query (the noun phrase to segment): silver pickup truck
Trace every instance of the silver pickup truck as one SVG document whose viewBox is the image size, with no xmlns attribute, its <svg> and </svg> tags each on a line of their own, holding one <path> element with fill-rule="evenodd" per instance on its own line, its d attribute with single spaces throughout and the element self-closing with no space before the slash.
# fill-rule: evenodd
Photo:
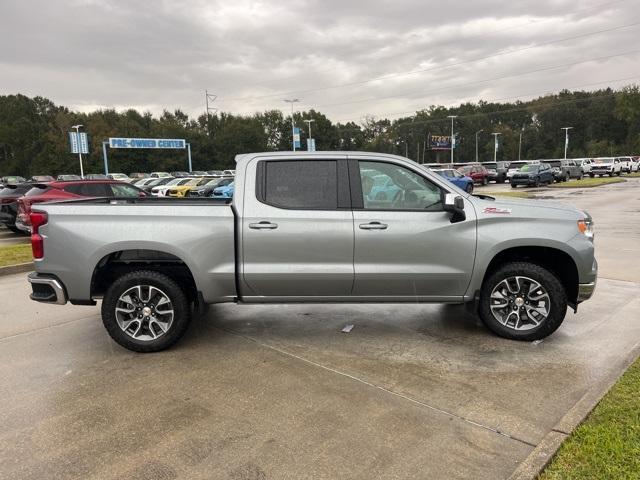
<svg viewBox="0 0 640 480">
<path fill-rule="evenodd" d="M 587 213 L 565 206 L 470 195 L 424 167 L 399 156 L 354 152 L 287 152 L 238 155 L 233 200 L 201 199 L 94 199 L 37 205 L 32 214 L 35 272 L 29 275 L 33 300 L 47 303 L 93 305 L 101 298 L 103 323 L 111 337 L 122 346 L 138 352 L 159 351 L 172 345 L 186 332 L 192 313 L 201 311 L 212 303 L 369 302 L 415 302 L 464 303 L 494 332 L 502 337 L 531 341 L 553 333 L 563 321 L 568 306 L 574 308 L 592 295 L 596 282 L 592 220 Z"/>
</svg>

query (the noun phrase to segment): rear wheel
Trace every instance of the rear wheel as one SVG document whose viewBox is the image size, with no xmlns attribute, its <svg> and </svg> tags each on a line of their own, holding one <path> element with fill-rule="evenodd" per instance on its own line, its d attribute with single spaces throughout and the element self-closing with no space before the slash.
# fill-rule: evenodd
<svg viewBox="0 0 640 480">
<path fill-rule="evenodd" d="M 596 177 L 595 176 L 595 174 L 591 173 L 589 173 L 589 176 L 592 178 Z"/>
<path fill-rule="evenodd" d="M 511 188 L 516 188 L 517 186 L 517 185 L 511 182 L 511 184 L 510 182 Z"/>
<path fill-rule="evenodd" d="M 486 177 L 483 177 L 482 181 L 482 185 L 487 186 L 489 182 L 488 177 L 484 176 Z"/>
<path fill-rule="evenodd" d="M 140 270 L 123 275 L 114 282 L 105 294 L 102 305 L 102 317 L 104 326 L 111 337 L 120 345 L 130 350 L 138 352 L 154 352 L 168 348 L 178 341 L 185 333 L 190 322 L 190 305 L 184 292 L 176 282 L 166 275 L 154 271 Z"/>
<path fill-rule="evenodd" d="M 563 285 L 555 275 L 544 267 L 528 262 L 511 262 L 503 265 L 484 281 L 480 299 L 480 316 L 487 327 L 499 336 L 516 340 L 530 341 L 542 339 L 554 332 L 563 322 L 567 307 L 567 297 Z"/>
</svg>

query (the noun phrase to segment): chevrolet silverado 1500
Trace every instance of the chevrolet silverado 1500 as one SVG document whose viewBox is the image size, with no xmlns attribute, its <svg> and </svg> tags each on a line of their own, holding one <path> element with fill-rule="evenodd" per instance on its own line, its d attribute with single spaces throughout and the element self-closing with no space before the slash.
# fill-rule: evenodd
<svg viewBox="0 0 640 480">
<path fill-rule="evenodd" d="M 175 343 L 187 329 L 192 313 L 211 303 L 364 302 L 419 302 L 466 303 L 494 333 L 511 339 L 536 340 L 553 333 L 563 321 L 568 306 L 573 308 L 590 297 L 596 285 L 597 265 L 594 256 L 592 221 L 587 213 L 566 206 L 471 195 L 424 167 L 399 156 L 352 152 L 287 152 L 238 155 L 233 199 L 104 198 L 35 205 L 31 218 L 35 272 L 29 275 L 33 300 L 51 303 L 94 304 L 102 298 L 102 320 L 110 336 L 123 347 L 140 352 L 159 351 Z M 375 184 L 387 184 L 385 196 L 373 194 Z"/>
</svg>

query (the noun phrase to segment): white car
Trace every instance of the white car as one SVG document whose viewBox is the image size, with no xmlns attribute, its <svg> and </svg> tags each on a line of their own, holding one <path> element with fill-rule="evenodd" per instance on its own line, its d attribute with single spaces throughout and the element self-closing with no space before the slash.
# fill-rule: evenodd
<svg viewBox="0 0 640 480">
<path fill-rule="evenodd" d="M 165 197 L 167 192 L 171 187 L 186 184 L 193 179 L 189 177 L 184 178 L 176 178 L 167 183 L 163 185 L 153 187 L 151 190 L 151 196 Z"/>
<path fill-rule="evenodd" d="M 623 157 L 617 157 L 621 164 L 621 168 L 623 173 L 632 173 L 638 171 L 638 160 L 633 158 L 629 156 Z"/>
<path fill-rule="evenodd" d="M 600 157 L 596 158 L 593 158 L 589 175 L 592 179 L 595 175 L 599 175 L 601 177 L 604 175 L 609 175 L 611 178 L 615 175 L 620 176 L 622 169 L 622 164 L 618 158 L 610 157 Z"/>
<path fill-rule="evenodd" d="M 150 177 L 155 178 L 162 178 L 171 177 L 171 175 L 167 172 L 152 172 L 150 175 Z"/>
<path fill-rule="evenodd" d="M 111 173 L 107 175 L 110 179 L 115 180 L 129 182 L 131 181 L 131 179 L 128 175 L 121 173 Z"/>
</svg>

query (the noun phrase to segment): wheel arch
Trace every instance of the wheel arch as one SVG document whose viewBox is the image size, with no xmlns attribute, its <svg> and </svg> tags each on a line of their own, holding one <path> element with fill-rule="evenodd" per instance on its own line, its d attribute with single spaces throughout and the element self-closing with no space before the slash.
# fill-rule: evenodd
<svg viewBox="0 0 640 480">
<path fill-rule="evenodd" d="M 198 290 L 196 282 L 191 270 L 186 262 L 175 254 L 156 249 L 129 249 L 125 249 L 113 251 L 105 255 L 96 263 L 91 276 L 90 291 L 91 298 L 97 298 L 102 297 L 113 281 L 119 277 L 135 270 L 147 270 L 156 271 L 170 277 L 182 287 L 189 300 L 193 302 L 198 300 Z"/>
<path fill-rule="evenodd" d="M 482 278 L 482 284 L 495 271 L 503 264 L 516 261 L 527 261 L 538 265 L 547 269 L 556 275 L 564 287 L 570 306 L 575 309 L 577 304 L 579 280 L 578 268 L 574 260 L 569 253 L 561 249 L 549 246 L 515 246 L 506 248 L 501 250 L 494 255 L 485 268 Z"/>
</svg>

